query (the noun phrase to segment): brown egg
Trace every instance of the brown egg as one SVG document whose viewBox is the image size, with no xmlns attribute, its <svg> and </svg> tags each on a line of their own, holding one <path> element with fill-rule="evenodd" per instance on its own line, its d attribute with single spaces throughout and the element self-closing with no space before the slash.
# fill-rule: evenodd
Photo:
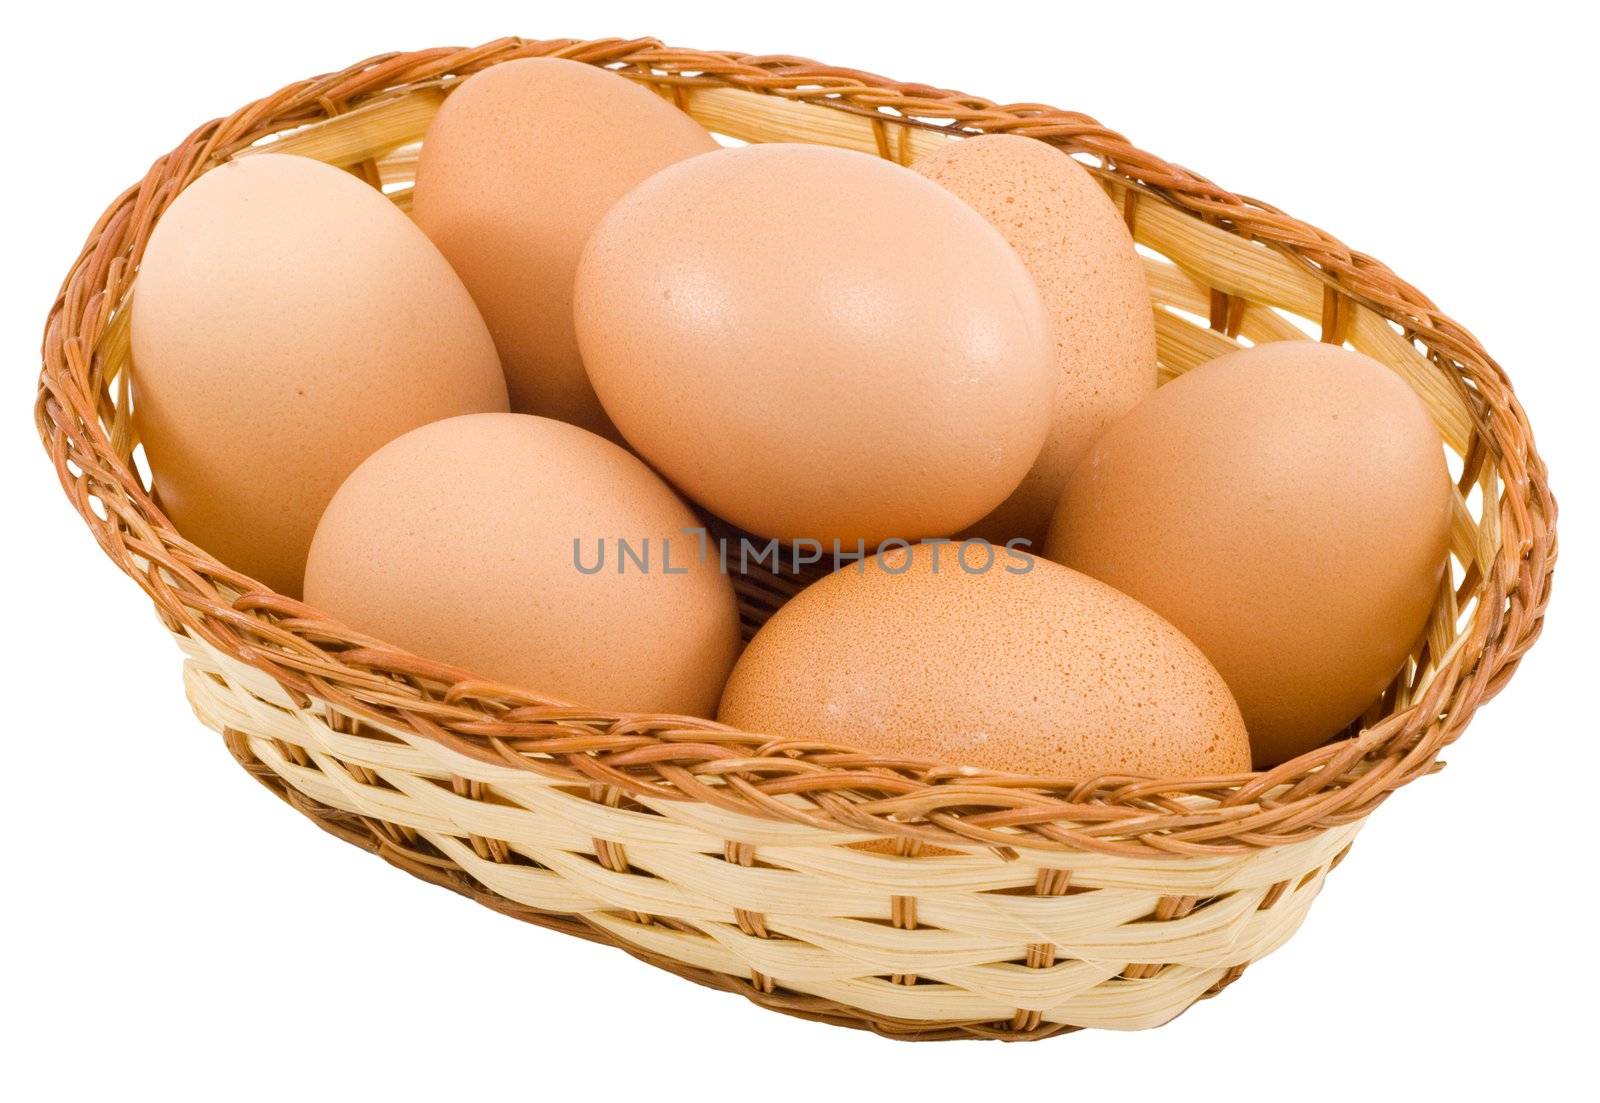
<svg viewBox="0 0 1600 1103">
<path fill-rule="evenodd" d="M 619 75 L 588 64 L 555 58 L 530 58 L 501 63 L 470 77 L 446 100 L 427 131 L 418 164 L 412 216 L 454 266 L 484 314 L 506 368 L 513 410 L 558 418 L 610 436 L 615 435 L 587 380 L 572 331 L 572 281 L 580 252 L 595 223 L 632 187 L 666 165 L 718 147 L 706 130 L 656 94 Z"/>
<path fill-rule="evenodd" d="M 1227 680 L 1242 710 L 1260 768 L 1280 763 L 1322 743 L 1350 722 L 1382 693 L 1421 636 L 1446 564 L 1452 493 L 1441 440 L 1422 403 L 1399 377 L 1366 356 L 1328 345 L 1290 340 L 1225 355 L 1174 380 L 1105 432 L 1072 474 L 1044 554 L 1115 586 L 1163 615 L 1197 643 Z"/>
<path fill-rule="evenodd" d="M 765 537 L 843 543 L 948 534 L 980 518 L 1012 492 L 1037 457 L 1048 425 L 1053 378 L 1048 320 L 1028 272 L 997 231 L 950 193 L 903 167 L 860 153 L 819 146 L 779 144 L 718 151 L 672 166 L 630 192 L 597 227 L 581 261 L 575 294 L 578 337 L 595 389 L 625 438 L 671 481 L 714 512 Z"/>
<path fill-rule="evenodd" d="M 1020 486 L 1004 503 L 968 530 L 999 545 L 1018 536 L 1040 548 L 1069 472 L 1100 431 L 1156 389 L 1155 323 L 1142 266 L 1121 214 L 1090 174 L 1069 156 L 1044 142 L 1016 135 L 988 135 L 958 141 L 918 161 L 912 168 L 953 192 L 984 216 L 1012 245 L 1034 279 L 1049 314 L 1054 343 L 1055 385 L 1051 426 L 1042 451 Z"/>
<path fill-rule="evenodd" d="M 408 429 L 456 414 L 507 409 L 507 394 L 492 341 L 474 304 L 444 258 L 391 202 L 352 175 L 310 159 L 261 154 L 232 161 L 205 174 L 181 193 L 155 225 L 135 285 L 132 326 L 134 416 L 162 506 L 179 531 L 230 566 L 287 595 L 299 596 L 306 555 L 320 513 L 342 480 L 372 451 Z"/>
<path fill-rule="evenodd" d="M 730 677 L 719 708 L 718 720 L 755 733 L 836 744 L 897 758 L 1026 774 L 1086 778 L 1109 774 L 1212 776 L 1245 772 L 1250 760 L 1244 725 L 1222 679 L 1193 644 L 1157 615 L 1110 587 L 1043 559 L 998 549 L 990 566 L 982 546 L 945 543 L 896 548 L 827 576 L 790 600 L 754 637 Z"/>
<path fill-rule="evenodd" d="M 594 434 L 551 419 L 515 414 L 480 414 L 441 421 L 413 431 L 377 451 L 340 487 L 317 529 L 306 572 L 306 601 L 362 632 L 425 657 L 552 698 L 597 709 L 710 716 L 741 637 L 733 589 L 713 557 L 702 560 L 694 515 L 636 456 Z"/>
</svg>

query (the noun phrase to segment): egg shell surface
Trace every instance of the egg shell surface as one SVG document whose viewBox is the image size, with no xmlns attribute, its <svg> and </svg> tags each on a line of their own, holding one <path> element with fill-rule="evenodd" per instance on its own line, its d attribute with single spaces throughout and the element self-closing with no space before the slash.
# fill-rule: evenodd
<svg viewBox="0 0 1600 1103">
<path fill-rule="evenodd" d="M 1424 406 L 1404 381 L 1377 361 L 1342 347 L 1288 340 L 1223 355 L 1168 383 L 1100 437 L 1070 476 L 1044 554 L 1128 593 L 1167 618 L 1200 646 L 1226 679 L 1241 707 L 1260 767 L 1275 765 L 1327 741 L 1379 697 L 1420 639 L 1446 566 L 1452 507 L 1451 483 L 1440 437 Z"/>
<path fill-rule="evenodd" d="M 959 196 L 996 227 L 1018 254 L 1037 285 L 1049 316 L 1054 348 L 1055 382 L 1050 430 L 1039 456 L 1017 489 L 1001 505 L 967 531 L 998 544 L 1021 537 L 1040 549 L 1069 472 L 1099 432 L 1155 390 L 1157 379 L 1156 340 L 1150 296 L 1139 257 L 1122 216 L 1089 172 L 1066 154 L 1042 141 L 1017 135 L 996 134 L 963 139 L 918 160 L 912 168 Z"/>
<path fill-rule="evenodd" d="M 697 519 L 671 489 L 630 452 L 596 435 L 556 420 L 506 413 L 457 417 L 419 428 L 376 451 L 339 489 L 317 529 L 307 570 L 306 602 L 361 632 L 419 655 L 561 702 L 595 709 L 711 716 L 740 641 L 735 592 L 712 555 L 701 559 Z"/>
<path fill-rule="evenodd" d="M 575 292 L 579 343 L 597 393 L 626 440 L 681 490 L 719 515 L 761 536 L 845 544 L 949 534 L 989 512 L 1017 487 L 1044 443 L 1054 383 L 1048 319 L 1027 269 L 997 231 L 955 196 L 904 167 L 865 154 L 813 145 L 774 144 L 723 150 L 676 164 L 639 185 L 601 221 L 584 252 Z"/>
<path fill-rule="evenodd" d="M 319 517 L 339 484 L 372 451 L 413 427 L 458 414 L 507 409 L 506 385 L 487 328 L 461 282 L 427 238 L 382 194 L 348 173 L 305 157 L 267 154 L 238 158 L 204 174 L 178 195 L 153 228 L 135 282 L 131 328 L 134 420 L 162 507 L 180 532 L 230 566 L 289 596 L 299 596 L 307 551 Z"/>
<path fill-rule="evenodd" d="M 758 632 L 733 670 L 720 704 L 718 720 L 748 731 L 848 747 L 903 760 L 1043 776 L 1087 779 L 1103 775 L 1210 776 L 1237 774 L 1249 768 L 1249 749 L 1241 717 L 1221 678 L 1193 644 L 1157 615 L 1110 587 L 1049 561 L 995 548 L 992 566 L 979 545 L 924 544 L 891 550 L 823 578 L 793 597 Z"/>
<path fill-rule="evenodd" d="M 420 153 L 413 197 L 413 217 L 454 266 L 483 312 L 505 365 L 513 410 L 558 418 L 609 436 L 615 435 L 586 377 L 572 327 L 572 286 L 579 255 L 591 230 L 608 209 L 636 184 L 669 164 L 718 147 L 707 131 L 674 106 L 635 82 L 592 65 L 559 58 L 528 58 L 501 63 L 469 77 L 445 101 L 429 127 Z"/>
</svg>

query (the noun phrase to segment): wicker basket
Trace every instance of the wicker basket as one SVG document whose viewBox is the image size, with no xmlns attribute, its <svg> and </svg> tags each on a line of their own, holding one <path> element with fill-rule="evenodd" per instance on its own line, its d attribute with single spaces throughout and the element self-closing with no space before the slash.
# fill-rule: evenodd
<svg viewBox="0 0 1600 1103">
<path fill-rule="evenodd" d="M 1036 105 L 1010 105 L 790 58 L 697 53 L 641 41 L 499 41 L 481 47 L 388 55 L 294 85 L 196 130 L 101 216 L 48 318 L 36 418 L 61 483 L 110 558 L 145 589 L 184 653 L 188 698 L 246 769 L 320 826 L 410 872 L 519 918 L 618 946 L 651 963 L 783 1012 L 908 1038 L 1039 1038 L 1077 1027 L 1154 1027 L 1225 986 L 1290 935 L 1367 816 L 1394 790 L 1431 771 L 1477 707 L 1502 687 L 1539 631 L 1555 559 L 1554 503 L 1524 415 L 1503 373 L 1469 334 L 1383 266 L 1313 228 L 1141 151 L 1086 117 Z M 1146 253 L 1164 379 L 1246 342 L 1319 338 L 1365 351 L 1405 377 L 1430 409 L 1458 471 L 1451 570 L 1418 653 L 1350 735 L 1269 772 L 1222 779 L 1006 779 L 749 735 L 705 721 L 568 708 L 381 645 L 231 571 L 175 532 L 137 472 L 128 383 L 128 295 L 152 224 L 181 188 L 218 163 L 268 147 L 350 167 L 405 207 L 419 138 L 458 78 L 502 60 L 556 54 L 613 68 L 661 93 L 715 132 L 745 141 L 802 140 L 852 147 L 902 162 L 965 134 L 1008 131 L 1059 145 L 1097 172 Z M 747 632 L 760 625 L 797 582 L 754 573 L 736 580 Z"/>
</svg>

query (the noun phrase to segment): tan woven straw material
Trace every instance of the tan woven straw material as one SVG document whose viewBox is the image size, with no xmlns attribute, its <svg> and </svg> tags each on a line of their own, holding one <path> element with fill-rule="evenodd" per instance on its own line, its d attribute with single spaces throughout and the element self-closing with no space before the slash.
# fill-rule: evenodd
<svg viewBox="0 0 1600 1103">
<path fill-rule="evenodd" d="M 1318 230 L 1149 155 L 1087 117 L 1034 104 L 1011 105 L 782 56 L 756 57 L 665 48 L 653 40 L 505 41 L 383 56 L 291 86 L 197 129 L 100 217 L 48 317 L 36 420 L 63 487 L 110 558 L 145 589 L 184 652 L 188 698 L 248 770 L 321 826 L 408 871 L 517 917 L 616 945 L 654 964 L 788 1013 L 910 1038 L 1036 1038 L 1079 1027 L 1156 1026 L 1224 986 L 1290 935 L 1367 815 L 1399 787 L 1438 768 L 1438 754 L 1505 683 L 1539 632 L 1555 560 L 1555 505 L 1527 421 L 1504 373 L 1468 333 L 1385 267 Z M 1406 378 L 1431 411 L 1459 471 L 1450 577 L 1439 593 L 1423 646 L 1350 734 L 1267 773 L 1203 779 L 1017 779 L 871 757 L 839 747 L 778 742 L 694 718 L 615 714 L 558 705 L 368 639 L 231 571 L 175 532 L 137 472 L 128 380 L 128 297 L 151 226 L 182 187 L 222 161 L 270 147 L 350 167 L 405 206 L 418 143 L 441 100 L 462 77 L 503 60 L 553 54 L 613 68 L 666 96 L 716 133 L 748 141 L 805 140 L 855 148 L 904 162 L 959 136 L 993 131 L 1027 135 L 1073 153 L 1101 179 L 1145 251 L 1164 379 L 1246 342 L 1318 338 L 1363 350 Z M 736 579 L 747 633 L 762 623 L 799 583 L 756 571 Z"/>
</svg>

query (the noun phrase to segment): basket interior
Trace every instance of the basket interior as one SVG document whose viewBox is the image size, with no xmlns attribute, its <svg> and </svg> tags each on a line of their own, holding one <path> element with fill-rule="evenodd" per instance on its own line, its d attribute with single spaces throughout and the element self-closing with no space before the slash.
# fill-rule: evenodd
<svg viewBox="0 0 1600 1103">
<path fill-rule="evenodd" d="M 1146 784 L 1125 778 L 1059 779 L 1048 788 L 1067 804 L 1107 801 L 1139 811 L 1145 825 L 1125 835 L 1102 825 L 1034 835 L 1041 846 L 1157 842 L 1161 848 L 1264 845 L 1362 814 L 1395 787 L 1434 768 L 1438 750 L 1455 738 L 1471 709 L 1501 683 L 1536 632 L 1551 556 L 1537 512 L 1549 495 L 1532 445 L 1511 452 L 1525 425 L 1500 372 L 1468 335 L 1380 265 L 1264 205 L 1242 202 L 1196 177 L 1162 177 L 1173 170 L 1083 117 L 1031 108 L 1006 109 L 918 86 L 894 85 L 894 104 L 869 95 L 877 79 L 830 69 L 763 83 L 717 76 L 674 51 L 635 52 L 608 64 L 677 104 L 725 142 L 807 141 L 855 149 L 904 163 L 968 133 L 1021 132 L 1058 145 L 1094 173 L 1124 214 L 1143 259 L 1152 299 L 1162 382 L 1228 351 L 1270 340 L 1318 340 L 1344 345 L 1379 360 L 1405 379 L 1427 407 L 1445 443 L 1455 487 L 1450 565 L 1417 652 L 1342 739 L 1261 776 Z M 248 618 L 264 656 L 341 650 L 305 625 L 309 612 L 186 550 L 171 531 L 150 532 L 148 472 L 131 415 L 128 297 L 143 239 L 136 236 L 115 258 L 93 255 L 101 298 L 83 311 L 94 340 L 76 367 L 87 430 L 104 442 L 115 470 L 93 468 L 86 449 L 62 449 L 58 466 L 86 514 L 115 529 L 135 573 L 175 629 L 203 635 L 228 618 Z M 448 72 L 419 80 L 399 81 L 346 98 L 328 95 L 288 119 L 264 111 L 259 121 L 191 156 L 192 170 L 150 201 L 164 205 L 184 182 L 226 159 L 269 151 L 314 157 L 358 174 L 406 210 L 422 135 L 461 73 Z M 406 693 L 436 701 L 457 690 L 451 706 L 504 710 L 540 705 L 540 698 L 464 692 L 434 664 L 376 663 Z M 751 565 L 735 581 L 747 637 L 810 578 Z M 1260 812 L 1253 841 L 1183 815 L 1228 805 Z M 47 383 L 40 423 L 66 424 L 72 403 Z M 376 691 L 345 712 L 346 722 L 367 722 L 388 698 Z M 1520 587 L 1531 603 L 1508 628 L 1508 600 Z M 1295 815 L 1292 803 L 1341 791 L 1344 796 Z M 203 574 L 206 599 L 183 597 Z M 1173 823 L 1149 824 L 1152 808 L 1170 812 Z M 1001 838 L 955 828 L 964 841 Z M 901 771 L 932 780 L 937 773 L 910 765 Z M 1490 648 L 1499 648 L 1491 671 L 1481 661 Z M 927 836 L 953 839 L 947 824 Z M 301 670 L 280 657 L 274 670 Z M 345 646 L 345 661 L 368 659 Z"/>
<path fill-rule="evenodd" d="M 1160 384 L 1228 351 L 1262 342 L 1284 340 L 1329 340 L 1372 356 L 1401 374 L 1425 402 L 1444 441 L 1452 475 L 1456 480 L 1449 575 L 1435 602 L 1424 641 L 1383 697 L 1362 717 L 1365 724 L 1414 701 L 1452 650 L 1463 641 L 1477 599 L 1470 582 L 1487 570 L 1500 546 L 1494 512 L 1483 505 L 1498 500 L 1498 472 L 1486 455 L 1467 470 L 1475 433 L 1468 403 L 1397 325 L 1329 291 L 1314 273 L 1287 257 L 1218 229 L 1197 235 L 1192 218 L 1155 203 L 1139 203 L 1138 193 L 1090 153 L 1074 154 L 1125 211 L 1145 266 L 1157 328 Z M 906 165 L 957 137 L 905 123 L 846 114 L 826 107 L 732 88 L 699 88 L 650 80 L 650 74 L 623 70 L 677 103 L 724 144 L 779 141 L 816 142 L 871 153 Z M 423 132 L 455 81 L 448 80 L 321 122 L 262 136 L 233 157 L 268 151 L 308 156 L 347 168 L 382 190 L 401 209 L 408 210 Z M 748 563 L 735 577 L 746 638 L 819 571 L 774 573 L 760 563 Z M 138 470 L 143 487 L 150 489 L 149 471 L 132 422 L 132 391 L 124 384 L 113 389 L 111 424 L 115 452 Z M 103 359 L 108 384 L 126 380 L 127 352 Z M 740 531 L 712 516 L 705 518 L 714 532 L 736 541 Z M 130 322 L 131 310 L 116 315 L 122 328 Z"/>
</svg>

